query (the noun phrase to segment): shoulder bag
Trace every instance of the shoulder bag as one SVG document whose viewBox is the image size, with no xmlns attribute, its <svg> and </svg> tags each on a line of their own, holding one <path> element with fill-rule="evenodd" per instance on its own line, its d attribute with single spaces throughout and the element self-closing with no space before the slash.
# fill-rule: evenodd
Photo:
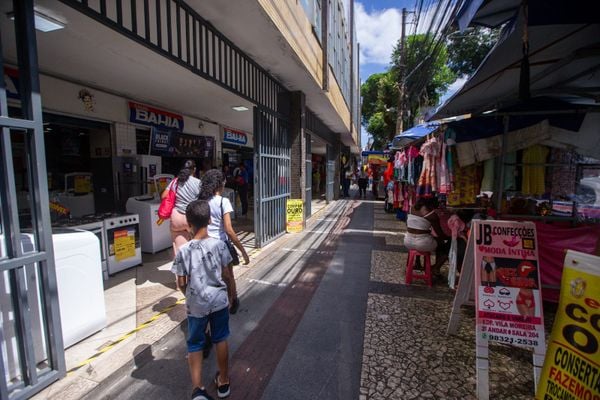
<svg viewBox="0 0 600 400">
<path fill-rule="evenodd" d="M 170 218 L 173 208 L 175 207 L 177 190 L 178 188 L 178 184 L 177 179 L 172 181 L 171 187 L 166 197 L 162 200 L 158 210 L 158 216 L 160 220 L 165 220 Z M 175 190 L 171 189 L 174 184 L 175 186 Z"/>
<path fill-rule="evenodd" d="M 230 241 L 228 237 L 225 241 L 226 244 L 232 258 L 232 264 L 235 265 L 239 265 L 240 263 L 239 257 L 236 249 L 232 242 Z M 223 208 L 223 198 L 221 195 L 221 201 L 220 205 L 221 211 L 221 221 L 223 224 L 223 215 L 224 217 Z"/>
</svg>

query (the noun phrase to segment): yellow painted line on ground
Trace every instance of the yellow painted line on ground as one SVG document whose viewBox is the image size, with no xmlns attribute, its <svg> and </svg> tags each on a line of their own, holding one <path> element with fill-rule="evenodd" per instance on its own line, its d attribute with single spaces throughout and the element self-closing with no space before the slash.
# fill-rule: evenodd
<svg viewBox="0 0 600 400">
<path fill-rule="evenodd" d="M 167 313 L 177 306 L 186 302 L 184 297 L 173 304 L 167 307 L 159 312 L 153 316 L 148 320 L 138 326 L 134 329 L 128 332 L 115 341 L 103 347 L 96 353 L 68 371 L 67 374 L 71 374 L 74 372 L 87 365 L 99 357 L 113 348 L 117 345 L 130 337 L 134 334 L 148 327 L 163 315 Z"/>
</svg>

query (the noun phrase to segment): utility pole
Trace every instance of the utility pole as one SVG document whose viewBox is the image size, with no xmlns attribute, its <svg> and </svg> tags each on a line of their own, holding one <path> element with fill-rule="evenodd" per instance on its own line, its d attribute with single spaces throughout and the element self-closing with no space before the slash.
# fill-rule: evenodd
<svg viewBox="0 0 600 400">
<path fill-rule="evenodd" d="M 405 58 L 406 54 L 406 45 L 405 32 L 406 28 L 407 8 L 402 8 L 402 22 L 400 44 L 400 56 L 398 86 L 399 95 L 398 96 L 397 119 L 396 124 L 396 135 L 397 135 L 403 132 L 403 120 L 405 104 L 404 105 L 405 89 L 405 74 L 406 62 Z"/>
</svg>

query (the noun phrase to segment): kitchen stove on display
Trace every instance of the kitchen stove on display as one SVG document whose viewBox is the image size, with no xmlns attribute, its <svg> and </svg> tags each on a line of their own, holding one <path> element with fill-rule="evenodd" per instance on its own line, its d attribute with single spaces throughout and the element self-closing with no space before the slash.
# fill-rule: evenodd
<svg viewBox="0 0 600 400">
<path fill-rule="evenodd" d="M 139 219 L 138 214 L 109 214 L 104 216 L 104 228 L 107 240 L 106 242 L 108 275 L 111 275 L 123 270 L 136 266 L 142 263 L 140 238 Z"/>
</svg>

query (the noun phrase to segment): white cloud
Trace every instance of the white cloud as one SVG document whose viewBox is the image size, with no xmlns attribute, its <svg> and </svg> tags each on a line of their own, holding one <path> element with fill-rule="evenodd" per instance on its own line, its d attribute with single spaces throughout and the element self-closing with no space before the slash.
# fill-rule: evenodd
<svg viewBox="0 0 600 400">
<path fill-rule="evenodd" d="M 360 43 L 360 58 L 361 64 L 371 63 L 376 64 L 388 65 L 391 60 L 391 55 L 394 48 L 401 35 L 402 11 L 396 8 L 390 8 L 382 10 L 373 10 L 371 13 L 367 12 L 363 4 L 358 1 L 355 5 L 355 12 L 357 35 L 358 42 Z"/>
</svg>

